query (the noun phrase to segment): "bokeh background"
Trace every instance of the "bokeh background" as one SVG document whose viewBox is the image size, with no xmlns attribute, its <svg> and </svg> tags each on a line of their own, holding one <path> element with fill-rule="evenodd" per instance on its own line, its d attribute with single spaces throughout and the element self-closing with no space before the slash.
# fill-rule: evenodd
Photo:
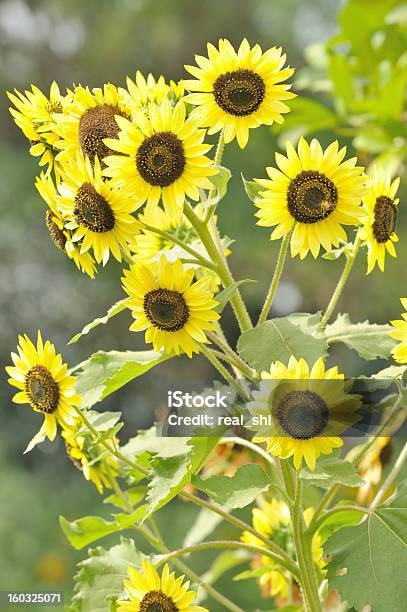
<svg viewBox="0 0 407 612">
<path fill-rule="evenodd" d="M 251 131 L 248 147 L 242 152 L 235 143 L 227 147 L 224 162 L 234 172 L 229 191 L 218 212 L 222 231 L 236 240 L 230 262 L 236 277 L 258 279 L 258 283 L 242 288 L 252 312 L 257 314 L 272 272 L 278 245 L 268 241 L 267 231 L 255 226 L 254 207 L 245 195 L 240 176 L 242 170 L 247 178 L 265 176 L 265 167 L 272 164 L 274 153 L 288 136 L 295 140 L 301 132 L 318 136 L 325 145 L 337 136 L 368 164 L 377 155 L 390 169 L 403 171 L 406 152 L 404 93 L 406 77 L 405 29 L 406 16 L 398 2 L 390 0 L 352 0 L 345 5 L 337 0 L 206 0 L 202 3 L 191 0 L 0 0 L 0 416 L 0 590 L 64 590 L 69 598 L 76 562 L 86 555 L 71 550 L 57 523 L 60 512 L 70 519 L 101 511 L 98 494 L 71 465 L 60 442 L 44 443 L 28 456 L 21 453 L 42 420 L 27 407 L 13 405 L 3 369 L 21 331 L 33 337 L 39 327 L 57 346 L 72 365 L 98 349 L 133 349 L 140 340 L 127 331 L 130 319 L 126 312 L 69 348 L 65 346 L 70 337 L 121 297 L 120 267 L 112 262 L 92 281 L 80 273 L 53 247 L 44 224 L 44 207 L 32 184 L 38 171 L 37 160 L 28 155 L 27 143 L 8 113 L 7 90 L 28 88 L 32 82 L 47 91 L 55 78 L 62 88 L 77 83 L 99 86 L 108 81 L 122 85 L 127 75 L 134 77 L 137 69 L 174 79 L 186 76 L 182 65 L 193 62 L 194 53 L 205 53 L 205 43 L 226 36 L 237 45 L 244 36 L 266 48 L 275 45 L 284 47 L 289 63 L 298 69 L 295 90 L 308 99 L 296 101 L 296 108 L 280 132 L 266 127 Z M 389 321 L 400 313 L 399 297 L 406 294 L 405 270 L 407 221 L 405 185 L 401 190 L 399 259 L 387 262 L 385 274 L 376 271 L 366 278 L 364 256 L 358 260 L 340 304 L 340 310 L 350 312 L 353 320 Z M 212 374 L 199 359 L 193 365 L 186 360 L 177 361 L 177 369 L 168 363 L 122 390 L 101 407 L 124 411 L 128 425 L 124 437 L 149 424 L 170 381 L 186 379 L 201 381 Z M 309 258 L 304 262 L 290 260 L 271 313 L 277 316 L 296 311 L 314 311 L 325 306 L 344 263 Z M 171 524 L 167 544 L 177 543 L 194 517 L 194 509 L 173 505 L 162 514 L 161 525 Z M 220 587 L 248 611 L 257 588 L 253 582 L 233 585 L 228 578 Z M 366 373 L 353 352 L 337 351 L 335 359 L 348 375 Z M 203 572 L 211 559 L 209 554 L 194 559 L 196 569 Z M 225 313 L 230 338 L 234 335 L 231 313 Z M 382 364 L 371 363 L 372 370 Z"/>
</svg>

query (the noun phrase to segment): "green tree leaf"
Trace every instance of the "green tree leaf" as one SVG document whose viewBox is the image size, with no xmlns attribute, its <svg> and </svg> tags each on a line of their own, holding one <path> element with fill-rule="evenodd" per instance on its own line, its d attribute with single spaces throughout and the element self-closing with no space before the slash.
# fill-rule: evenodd
<svg viewBox="0 0 407 612">
<path fill-rule="evenodd" d="M 259 201 L 260 197 L 260 192 L 265 190 L 259 183 L 254 181 L 250 181 L 245 179 L 242 173 L 241 176 L 246 193 L 250 200 L 255 203 Z"/>
<path fill-rule="evenodd" d="M 248 363 L 258 371 L 269 370 L 271 364 L 275 359 L 287 364 L 291 354 L 298 359 L 302 357 L 311 365 L 319 358 L 327 355 L 328 345 L 321 326 L 321 313 L 311 315 L 304 313 L 296 313 L 287 317 L 271 319 L 255 328 L 243 333 L 238 341 L 237 347 L 240 354 Z"/>
<path fill-rule="evenodd" d="M 139 522 L 144 518 L 147 507 L 146 503 L 130 514 L 122 513 L 113 515 L 113 521 L 107 521 L 101 517 L 95 516 L 87 516 L 73 521 L 69 521 L 60 515 L 60 525 L 65 535 L 72 546 L 77 549 L 81 549 L 93 542 L 108 535 L 128 528 Z"/>
<path fill-rule="evenodd" d="M 329 345 L 341 342 L 345 344 L 348 348 L 353 349 L 365 360 L 372 360 L 378 358 L 385 358 L 389 356 L 392 349 L 396 343 L 388 334 L 393 328 L 389 325 L 385 325 L 373 324 L 368 321 L 355 324 L 351 322 L 348 314 L 339 314 L 336 320 L 332 324 L 327 326 L 326 332 Z"/>
<path fill-rule="evenodd" d="M 303 467 L 300 474 L 302 479 L 306 480 L 311 484 L 324 488 L 328 488 L 331 484 L 338 483 L 345 486 L 352 487 L 358 487 L 364 484 L 364 482 L 359 475 L 356 467 L 349 462 L 337 457 L 332 457 L 328 456 L 318 460 L 315 470 L 311 471 Z"/>
<path fill-rule="evenodd" d="M 90 407 L 103 399 L 135 378 L 140 376 L 155 366 L 172 357 L 165 353 L 159 353 L 152 351 L 112 351 L 108 352 L 100 351 L 96 352 L 87 360 L 76 366 L 79 372 L 75 374 L 77 376 L 76 389 L 83 399 L 83 407 Z"/>
<path fill-rule="evenodd" d="M 127 566 L 139 567 L 143 556 L 136 550 L 133 540 L 121 538 L 121 542 L 108 550 L 98 547 L 89 551 L 89 557 L 78 564 L 79 570 L 75 577 L 74 594 L 68 612 L 105 612 L 109 609 L 109 599 L 124 595 L 123 580 L 127 578 Z"/>
<path fill-rule="evenodd" d="M 71 339 L 67 344 L 72 344 L 77 342 L 82 336 L 87 334 L 93 329 L 99 325 L 103 324 L 103 325 L 107 324 L 110 319 L 121 312 L 127 308 L 128 298 L 124 298 L 116 303 L 110 307 L 106 315 L 99 317 L 95 319 L 91 322 L 84 326 L 84 328 Z"/>
<path fill-rule="evenodd" d="M 404 612 L 407 595 L 405 569 L 407 549 L 407 523 L 406 519 L 407 503 L 407 481 L 404 481 L 394 495 L 385 504 L 369 514 L 368 519 L 356 526 L 344 528 L 328 539 L 324 547 L 325 554 L 332 557 L 327 567 L 330 587 L 337 589 L 343 600 L 358 610 L 368 605 L 376 612 Z"/>
<path fill-rule="evenodd" d="M 204 480 L 197 476 L 192 477 L 192 483 L 195 487 L 204 492 L 224 509 L 230 510 L 236 508 L 243 508 L 251 503 L 261 492 L 266 490 L 270 484 L 268 476 L 260 466 L 256 464 L 249 464 L 240 467 L 232 477 L 220 476 L 213 476 Z"/>
<path fill-rule="evenodd" d="M 215 175 L 210 177 L 210 180 L 216 188 L 216 194 L 215 199 L 211 200 L 211 204 L 217 203 L 226 195 L 228 187 L 228 183 L 232 176 L 231 172 L 228 168 L 221 166 L 215 166 L 220 171 Z"/>
</svg>

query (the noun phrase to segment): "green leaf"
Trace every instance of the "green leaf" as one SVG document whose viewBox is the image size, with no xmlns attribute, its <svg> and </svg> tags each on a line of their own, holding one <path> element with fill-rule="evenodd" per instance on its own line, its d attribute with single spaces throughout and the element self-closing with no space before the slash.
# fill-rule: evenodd
<svg viewBox="0 0 407 612">
<path fill-rule="evenodd" d="M 328 539 L 324 547 L 325 554 L 332 557 L 327 567 L 330 587 L 337 590 L 344 601 L 358 610 L 368 605 L 376 612 L 401 612 L 405 611 L 406 584 L 404 571 L 407 551 L 407 522 L 405 518 L 407 509 L 407 481 L 404 481 L 394 495 L 385 504 L 369 514 L 368 519 L 356 526 L 344 528 Z"/>
<path fill-rule="evenodd" d="M 245 179 L 242 173 L 241 175 L 242 179 L 246 193 L 250 200 L 255 203 L 259 201 L 260 197 L 260 192 L 265 190 L 259 183 L 254 181 L 250 181 Z"/>
<path fill-rule="evenodd" d="M 319 358 L 327 355 L 328 345 L 321 324 L 321 313 L 311 315 L 303 313 L 297 313 L 287 317 L 271 319 L 251 330 L 244 332 L 238 340 L 237 348 L 241 356 L 253 367 L 258 371 L 269 370 L 271 363 L 277 360 L 287 363 L 291 355 L 298 359 L 302 357 L 311 365 Z"/>
<path fill-rule="evenodd" d="M 188 454 L 165 458 L 155 457 L 151 464 L 153 477 L 149 484 L 147 499 L 149 501 L 147 514 L 151 514 L 166 504 L 172 499 L 191 481 L 192 475 L 199 471 L 209 455 L 218 442 L 218 438 L 192 438 L 188 440 L 189 451 Z"/>
<path fill-rule="evenodd" d="M 345 244 L 339 248 L 335 249 L 331 249 L 330 251 L 325 252 L 322 256 L 322 258 L 328 260 L 332 261 L 338 259 L 343 255 L 347 256 L 351 254 L 353 250 L 353 246 L 351 243 L 347 243 Z"/>
<path fill-rule="evenodd" d="M 357 525 L 362 520 L 364 515 L 360 512 L 353 510 L 347 510 L 345 511 L 341 511 L 326 518 L 322 525 L 319 529 L 318 532 L 321 537 L 321 543 L 323 544 L 331 535 L 347 526 Z M 353 504 L 354 500 L 342 500 L 336 505 L 339 506 Z"/>
<path fill-rule="evenodd" d="M 67 344 L 72 344 L 77 342 L 82 336 L 87 334 L 93 329 L 97 326 L 103 324 L 103 325 L 107 324 L 110 319 L 121 312 L 127 308 L 128 298 L 124 298 L 116 303 L 110 307 L 106 315 L 95 319 L 84 327 L 81 332 L 77 333 Z"/>
<path fill-rule="evenodd" d="M 121 453 L 132 461 L 136 460 L 138 456 L 146 452 L 152 455 L 157 455 L 163 458 L 175 457 L 189 452 L 191 447 L 188 444 L 190 438 L 166 437 L 162 437 L 158 435 L 156 425 L 147 430 L 139 431 L 136 436 L 132 437 L 125 445 L 121 447 Z"/>
<path fill-rule="evenodd" d="M 187 533 L 183 542 L 183 547 L 186 547 L 204 541 L 207 536 L 213 532 L 213 531 L 222 520 L 221 516 L 203 507 L 199 512 L 193 525 Z"/>
<path fill-rule="evenodd" d="M 232 299 L 238 288 L 240 286 L 247 283 L 254 283 L 258 281 L 250 279 L 244 279 L 233 283 L 228 287 L 216 295 L 216 300 L 218 304 L 215 309 L 216 312 L 221 313 L 224 309 L 228 302 Z"/>
<path fill-rule="evenodd" d="M 76 390 L 81 396 L 83 400 L 83 407 L 90 407 L 103 399 L 135 378 L 140 376 L 158 364 L 170 359 L 171 355 L 149 351 L 112 351 L 108 352 L 100 351 L 93 354 L 88 360 L 81 363 L 77 375 Z"/>
<path fill-rule="evenodd" d="M 255 578 L 261 577 L 263 575 L 270 572 L 270 566 L 265 566 L 263 567 L 259 567 L 253 570 L 246 570 L 240 573 L 233 577 L 233 581 L 240 581 Z"/>
<path fill-rule="evenodd" d="M 30 453 L 32 449 L 37 445 L 43 442 L 44 442 L 47 437 L 45 427 L 45 421 L 39 431 L 35 434 L 28 444 L 26 448 L 23 453 L 24 454 Z"/>
<path fill-rule="evenodd" d="M 269 478 L 261 467 L 256 464 L 249 464 L 240 467 L 232 477 L 220 476 L 213 476 L 204 480 L 197 476 L 192 477 L 192 483 L 195 487 L 204 492 L 215 502 L 225 509 L 230 510 L 236 508 L 243 508 L 251 503 L 260 493 L 268 488 L 269 484 Z"/>
<path fill-rule="evenodd" d="M 147 492 L 147 486 L 139 486 L 130 488 L 124 491 L 131 505 L 134 506 L 143 500 Z M 121 497 L 115 494 L 111 494 L 103 500 L 103 504 L 110 504 L 115 506 L 123 510 L 127 509 L 125 504 Z"/>
<path fill-rule="evenodd" d="M 133 540 L 121 538 L 121 543 L 107 550 L 101 547 L 89 550 L 89 557 L 78 564 L 79 571 L 75 576 L 74 594 L 68 612 L 105 612 L 109 609 L 108 599 L 118 597 L 124 594 L 123 587 L 123 580 L 127 578 L 127 566 L 139 567 L 143 556 L 136 550 Z"/>
<path fill-rule="evenodd" d="M 228 168 L 221 166 L 215 166 L 220 171 L 215 175 L 208 178 L 216 188 L 217 192 L 216 197 L 210 203 L 217 203 L 226 195 L 229 181 L 232 175 L 230 170 Z"/>
<path fill-rule="evenodd" d="M 82 549 L 87 545 L 99 539 L 111 534 L 128 528 L 139 522 L 144 518 L 147 507 L 146 503 L 130 514 L 119 514 L 113 515 L 113 521 L 107 521 L 100 517 L 96 516 L 89 516 L 83 517 L 74 521 L 69 521 L 60 515 L 60 525 L 65 535 L 72 546 L 77 549 Z"/>
<path fill-rule="evenodd" d="M 303 467 L 300 474 L 302 479 L 306 480 L 311 484 L 324 488 L 328 488 L 332 484 L 336 483 L 350 487 L 358 487 L 364 484 L 364 482 L 359 475 L 357 468 L 348 461 L 343 460 L 338 457 L 325 457 L 318 461 L 315 470 L 311 471 Z"/>
<path fill-rule="evenodd" d="M 326 332 L 329 345 L 341 342 L 345 344 L 348 348 L 353 349 L 357 352 L 360 357 L 366 360 L 372 360 L 378 358 L 385 358 L 389 356 L 396 343 L 388 334 L 393 328 L 389 325 L 385 325 L 373 324 L 368 321 L 354 324 L 351 322 L 348 314 L 339 314 L 335 322 L 327 326 Z"/>
</svg>

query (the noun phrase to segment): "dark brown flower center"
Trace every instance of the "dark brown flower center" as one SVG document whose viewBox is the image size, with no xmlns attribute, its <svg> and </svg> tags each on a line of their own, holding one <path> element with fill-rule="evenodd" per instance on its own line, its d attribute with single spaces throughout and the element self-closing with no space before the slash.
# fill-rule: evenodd
<svg viewBox="0 0 407 612">
<path fill-rule="evenodd" d="M 284 432 L 290 437 L 295 439 L 304 440 L 313 438 L 321 434 L 324 430 L 328 422 L 329 416 L 329 410 L 324 400 L 315 392 L 305 390 L 303 391 L 292 391 L 286 394 L 279 402 L 276 411 L 277 418 L 280 425 Z"/>
<path fill-rule="evenodd" d="M 189 310 L 185 300 L 182 294 L 176 291 L 161 288 L 148 292 L 144 298 L 144 311 L 146 316 L 152 325 L 159 329 L 166 331 L 173 332 L 183 329 L 189 318 Z"/>
<path fill-rule="evenodd" d="M 77 222 L 93 232 L 102 233 L 112 230 L 115 224 L 115 218 L 112 210 L 108 202 L 96 190 L 90 183 L 84 183 L 79 189 L 75 198 L 74 214 Z"/>
<path fill-rule="evenodd" d="M 235 116 L 246 116 L 255 112 L 260 106 L 264 99 L 266 90 L 264 81 L 261 76 L 251 70 L 243 69 L 225 73 L 219 76 L 214 83 L 213 88 L 213 92 L 216 102 L 225 112 Z"/>
<path fill-rule="evenodd" d="M 170 132 L 159 132 L 145 139 L 138 149 L 136 157 L 136 163 L 138 171 L 145 181 L 154 186 L 166 187 L 170 185 L 182 175 L 186 163 L 184 149 L 182 142 L 177 136 Z"/>
<path fill-rule="evenodd" d="M 150 591 L 144 596 L 139 608 L 140 612 L 178 612 L 178 608 L 170 597 L 166 595 L 160 591 Z"/>
<path fill-rule="evenodd" d="M 57 410 L 60 397 L 60 391 L 58 383 L 53 378 L 51 374 L 45 366 L 37 365 L 30 369 L 25 378 L 25 391 L 29 398 L 31 404 L 40 411 L 46 414 L 52 414 Z"/>
<path fill-rule="evenodd" d="M 115 115 L 119 115 L 127 118 L 126 114 L 116 106 L 105 104 L 88 109 L 81 117 L 79 123 L 79 144 L 84 155 L 87 155 L 92 163 L 96 155 L 101 162 L 108 155 L 115 153 L 102 141 L 106 138 L 117 138 L 120 129 L 115 119 Z"/>
<path fill-rule="evenodd" d="M 376 199 L 374 214 L 373 233 L 375 238 L 378 243 L 384 243 L 388 241 L 393 233 L 395 232 L 397 225 L 398 210 L 392 199 L 386 196 L 381 196 Z"/>
<path fill-rule="evenodd" d="M 64 251 L 66 242 L 66 237 L 64 233 L 58 226 L 54 220 L 54 216 L 51 210 L 48 209 L 46 212 L 45 219 L 46 225 L 50 235 L 55 245 L 59 250 Z"/>
<path fill-rule="evenodd" d="M 301 223 L 310 224 L 320 221 L 328 217 L 335 210 L 338 199 L 338 192 L 334 183 L 323 174 L 317 171 L 308 170 L 310 171 L 303 171 L 291 180 L 288 188 L 287 197 L 288 210 L 295 219 Z"/>
</svg>

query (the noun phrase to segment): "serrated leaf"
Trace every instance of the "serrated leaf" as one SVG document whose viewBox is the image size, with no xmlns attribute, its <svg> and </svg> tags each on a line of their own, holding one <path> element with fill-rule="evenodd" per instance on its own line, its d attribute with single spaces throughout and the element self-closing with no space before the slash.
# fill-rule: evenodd
<svg viewBox="0 0 407 612">
<path fill-rule="evenodd" d="M 326 331 L 328 343 L 333 344 L 341 342 L 358 353 L 360 357 L 366 360 L 372 360 L 378 358 L 387 358 L 390 354 L 392 349 L 396 343 L 388 334 L 393 328 L 389 325 L 385 325 L 373 324 L 368 321 L 355 324 L 351 322 L 348 314 L 339 314 L 335 322 L 327 326 Z"/>
<path fill-rule="evenodd" d="M 72 546 L 77 549 L 81 549 L 93 542 L 106 536 L 130 527 L 139 522 L 144 518 L 147 507 L 147 503 L 130 514 L 124 513 L 113 515 L 113 521 L 109 521 L 97 516 L 87 516 L 73 521 L 69 521 L 64 517 L 60 515 L 60 525 L 65 535 Z"/>
<path fill-rule="evenodd" d="M 232 299 L 238 288 L 242 285 L 248 283 L 254 283 L 258 281 L 250 279 L 244 279 L 239 281 L 235 282 L 225 289 L 216 295 L 216 300 L 218 303 L 214 310 L 219 313 L 223 311 L 228 302 Z"/>
<path fill-rule="evenodd" d="M 74 594 L 69 608 L 69 612 L 106 612 L 108 608 L 108 599 L 118 597 L 123 594 L 123 580 L 127 578 L 127 566 L 139 567 L 143 556 L 136 550 L 133 540 L 121 538 L 121 543 L 107 550 L 101 547 L 89 551 L 89 557 L 78 564 L 79 571 L 75 576 Z"/>
<path fill-rule="evenodd" d="M 330 561 L 327 567 L 330 587 L 336 589 L 344 601 L 358 610 L 362 610 L 365 606 L 369 606 L 376 612 L 401 612 L 405 611 L 406 589 L 405 565 L 407 550 L 407 523 L 406 519 L 407 503 L 407 481 L 404 481 L 394 495 L 385 504 L 369 514 L 368 519 L 356 526 L 344 528 L 328 539 L 324 547 L 325 554 L 330 556 Z"/>
<path fill-rule="evenodd" d="M 311 484 L 324 488 L 328 488 L 332 484 L 336 483 L 350 487 L 359 487 L 365 483 L 358 473 L 357 468 L 348 461 L 343 460 L 338 457 L 324 457 L 318 461 L 315 470 L 311 471 L 303 467 L 300 473 L 302 479 L 306 480 Z"/>
<path fill-rule="evenodd" d="M 144 499 L 147 492 L 147 486 L 141 486 L 133 487 L 124 491 L 131 505 L 134 506 Z M 103 504 L 110 504 L 115 506 L 123 510 L 127 509 L 126 505 L 121 497 L 115 494 L 111 494 L 103 500 Z"/>
<path fill-rule="evenodd" d="M 152 426 L 149 430 L 139 431 L 136 436 L 132 437 L 125 445 L 121 447 L 121 453 L 134 462 L 138 456 L 146 452 L 153 455 L 157 455 L 163 458 L 176 457 L 190 451 L 189 438 L 167 437 L 162 437 L 157 435 L 156 426 Z"/>
<path fill-rule="evenodd" d="M 267 489 L 270 483 L 267 475 L 259 465 L 255 464 L 249 464 L 240 467 L 232 477 L 220 476 L 213 476 L 204 480 L 198 476 L 192 477 L 192 483 L 195 487 L 204 492 L 215 502 L 225 509 L 230 510 L 236 508 L 243 508 L 251 503 L 259 494 Z"/>
<path fill-rule="evenodd" d="M 98 317 L 91 322 L 84 326 L 84 328 L 71 339 L 67 344 L 72 344 L 77 342 L 82 336 L 87 334 L 93 329 L 98 326 L 107 324 L 110 319 L 121 312 L 127 308 L 128 298 L 124 298 L 111 306 L 107 312 L 107 314 L 102 317 Z"/>
<path fill-rule="evenodd" d="M 241 176 L 246 193 L 250 200 L 255 203 L 260 199 L 260 192 L 265 189 L 258 183 L 254 181 L 250 181 L 245 179 L 242 173 Z"/>
<path fill-rule="evenodd" d="M 258 371 L 269 370 L 271 363 L 277 360 L 287 363 L 291 355 L 298 359 L 302 357 L 311 365 L 319 358 L 327 355 L 328 345 L 321 326 L 321 313 L 311 315 L 304 313 L 296 313 L 287 317 L 271 319 L 253 329 L 245 332 L 240 336 L 237 346 L 239 354 L 253 367 Z"/>
<path fill-rule="evenodd" d="M 169 359 L 171 355 L 164 353 L 159 353 L 152 351 L 112 351 L 108 352 L 100 351 L 96 352 L 86 361 L 81 363 L 79 372 L 74 375 L 77 377 L 76 390 L 81 396 L 83 400 L 82 407 L 87 408 L 100 401 L 135 378 L 140 376 L 155 366 Z"/>
</svg>

